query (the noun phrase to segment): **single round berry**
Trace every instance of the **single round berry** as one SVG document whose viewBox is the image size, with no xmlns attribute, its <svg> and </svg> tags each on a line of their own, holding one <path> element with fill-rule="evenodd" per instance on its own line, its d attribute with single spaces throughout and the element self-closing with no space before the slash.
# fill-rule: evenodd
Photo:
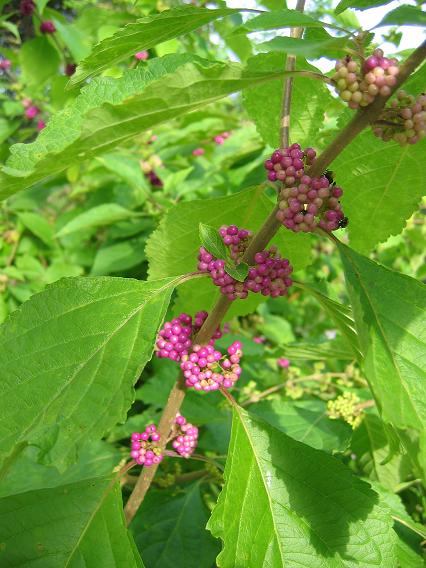
<svg viewBox="0 0 426 568">
<path fill-rule="evenodd" d="M 56 28 L 53 22 L 49 20 L 45 21 L 43 21 L 40 25 L 40 32 L 43 34 L 49 34 L 54 33 L 56 32 Z"/>
</svg>

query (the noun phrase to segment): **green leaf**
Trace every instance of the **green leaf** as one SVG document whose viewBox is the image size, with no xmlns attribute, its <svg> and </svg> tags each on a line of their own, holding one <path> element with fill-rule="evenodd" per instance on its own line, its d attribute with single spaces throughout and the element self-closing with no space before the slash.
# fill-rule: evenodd
<svg viewBox="0 0 426 568">
<path fill-rule="evenodd" d="M 123 241 L 102 247 L 97 252 L 91 270 L 91 275 L 95 276 L 124 271 L 129 269 L 142 263 L 146 258 L 144 249 L 146 241 L 144 237 L 139 238 L 129 239 Z"/>
<path fill-rule="evenodd" d="M 344 267 L 346 282 L 354 313 L 358 333 L 364 356 L 364 371 L 378 405 L 381 416 L 384 422 L 392 424 L 397 430 L 414 430 L 419 438 L 421 467 L 426 470 L 425 426 L 426 416 L 426 372 L 422 362 L 424 358 L 426 338 L 424 322 L 426 309 L 426 289 L 423 284 L 409 277 L 390 270 L 360 255 L 343 244 L 339 244 L 340 253 Z"/>
<path fill-rule="evenodd" d="M 403 25 L 426 26 L 426 13 L 419 7 L 408 5 L 400 6 L 385 15 L 379 24 L 374 27 L 379 27 L 393 25 Z"/>
<path fill-rule="evenodd" d="M 348 343 L 357 359 L 361 359 L 362 355 L 358 337 L 355 329 L 355 325 L 352 313 L 348 307 L 329 298 L 312 286 L 305 283 L 298 282 L 296 285 L 316 298 L 323 308 L 332 319 Z"/>
<path fill-rule="evenodd" d="M 96 478 L 49 489 L 40 489 L 18 494 L 0 499 L 0 532 L 2 536 L 2 543 L 0 549 L 0 566 L 43 566 L 43 568 L 57 568 L 63 565 L 72 568 L 103 566 L 122 566 L 128 568 L 142 568 L 142 564 L 135 548 L 131 535 L 126 529 L 122 507 L 120 486 L 107 478 Z"/>
<path fill-rule="evenodd" d="M 119 79 L 103 78 L 92 81 L 77 98 L 50 119 L 46 127 L 32 144 L 16 144 L 10 148 L 11 156 L 0 174 L 0 197 L 4 198 L 39 181 L 49 178 L 84 160 L 99 155 L 148 129 L 186 113 L 203 108 L 207 105 L 242 89 L 286 75 L 284 71 L 259 73 L 244 69 L 240 64 L 211 62 L 189 55 L 171 55 L 160 59 L 156 59 L 136 69 L 128 71 Z"/>
<path fill-rule="evenodd" d="M 95 46 L 91 54 L 79 64 L 75 73 L 69 84 L 74 85 L 117 64 L 124 59 L 133 56 L 136 52 L 149 49 L 158 44 L 188 33 L 219 18 L 235 13 L 236 10 L 225 8 L 213 10 L 200 7 L 186 6 L 180 6 L 136 20 L 117 31 L 114 35 L 105 39 Z"/>
<path fill-rule="evenodd" d="M 196 269 L 199 246 L 198 226 L 201 221 L 217 226 L 235 224 L 239 227 L 254 231 L 258 230 L 273 208 L 273 203 L 263 195 L 265 189 L 261 186 L 250 188 L 226 197 L 181 202 L 169 209 L 148 241 L 146 249 L 147 257 L 150 263 L 149 270 L 150 279 L 186 273 Z M 272 242 L 278 246 L 283 257 L 288 258 L 296 271 L 305 266 L 310 262 L 310 238 L 281 230 Z"/>
<path fill-rule="evenodd" d="M 293 93 L 291 109 L 291 133 L 292 141 L 296 141 L 303 146 L 310 146 L 318 134 L 318 131 L 324 123 L 325 109 L 331 100 L 330 94 L 323 82 L 304 77 L 295 76 L 293 80 Z M 279 135 L 283 88 L 283 79 L 268 82 L 264 85 L 245 90 L 243 94 L 243 104 L 250 117 L 254 122 L 259 133 L 267 144 L 275 148 L 280 145 Z M 282 53 L 272 52 L 265 54 L 259 54 L 248 60 L 248 68 L 258 72 L 277 71 L 284 66 L 284 58 Z M 316 68 L 298 58 L 296 64 L 297 70 L 302 70 L 318 72 Z"/>
<path fill-rule="evenodd" d="M 136 215 L 134 212 L 130 211 L 115 203 L 106 203 L 91 208 L 76 216 L 59 230 L 56 235 L 58 238 L 63 237 L 76 232 L 88 231 L 100 227 L 109 225 L 132 218 Z"/>
<path fill-rule="evenodd" d="M 249 267 L 246 263 L 242 262 L 236 266 L 233 266 L 229 264 L 226 264 L 224 268 L 226 272 L 236 280 L 239 282 L 244 282 L 247 277 L 249 269 Z"/>
<path fill-rule="evenodd" d="M 248 33 L 256 31 L 265 31 L 298 26 L 306 28 L 313 27 L 319 28 L 326 27 L 335 27 L 334 25 L 326 22 L 322 22 L 296 10 L 284 9 L 274 11 L 265 12 L 249 20 L 243 25 L 234 30 L 231 35 L 234 36 L 243 33 Z"/>
<path fill-rule="evenodd" d="M 85 440 L 96 440 L 119 421 L 123 421 L 134 397 L 133 386 L 144 366 L 151 356 L 157 330 L 162 321 L 175 285 L 179 282 L 179 278 L 148 282 L 107 277 L 103 278 L 74 278 L 61 280 L 34 296 L 13 314 L 0 328 L 0 365 L 2 369 L 2 380 L 0 386 L 0 467 L 13 452 L 18 452 L 27 444 L 36 445 L 46 463 L 55 463 L 59 468 L 75 459 L 75 446 Z"/>
<path fill-rule="evenodd" d="M 306 58 L 314 58 L 325 57 L 330 59 L 334 59 L 338 53 L 346 54 L 349 41 L 347 38 L 334 38 L 330 36 L 330 38 L 312 40 L 280 36 L 259 45 L 260 48 L 266 49 L 272 51 L 278 51 L 292 54 L 302 56 Z"/>
<path fill-rule="evenodd" d="M 282 348 L 277 356 L 277 358 L 281 356 L 293 359 L 308 361 L 318 361 L 322 360 L 326 361 L 345 360 L 353 361 L 354 357 L 354 354 L 347 341 L 338 338 L 332 341 L 327 341 L 315 343 L 302 342 L 298 341 L 293 344 L 289 344 Z"/>
<path fill-rule="evenodd" d="M 393 0 L 343 0 L 336 6 L 335 12 L 337 15 L 341 13 L 348 8 L 352 8 L 357 9 L 362 11 L 373 7 L 382 6 L 388 4 Z"/>
<path fill-rule="evenodd" d="M 208 518 L 207 510 L 201 497 L 199 484 L 193 484 L 183 493 L 174 494 L 170 491 L 153 491 L 149 493 L 141 508 L 130 525 L 130 530 L 133 534 L 139 550 L 146 565 L 158 568 L 168 568 L 172 566 L 186 568 L 211 568 L 219 551 L 218 545 L 205 528 Z"/>
<path fill-rule="evenodd" d="M 211 254 L 215 257 L 219 259 L 226 259 L 227 255 L 227 251 L 223 241 L 218 232 L 215 228 L 200 222 L 199 225 L 199 234 L 201 245 Z"/>
<path fill-rule="evenodd" d="M 265 421 L 294 439 L 315 448 L 329 453 L 342 452 L 348 447 L 352 434 L 352 428 L 345 422 L 330 419 L 327 414 L 326 404 L 321 400 L 287 402 L 280 400 L 261 401 L 251 406 L 250 410 Z"/>
<path fill-rule="evenodd" d="M 397 488 L 400 482 L 406 480 L 407 476 L 412 472 L 407 455 L 402 456 L 397 454 L 389 458 L 390 450 L 388 437 L 382 421 L 375 414 L 366 414 L 361 424 L 354 432 L 351 448 L 353 452 L 357 457 L 357 462 L 361 468 L 361 472 L 370 479 L 378 481 L 385 487 L 393 491 Z"/>
<path fill-rule="evenodd" d="M 19 57 L 22 74 L 22 78 L 25 84 L 32 86 L 41 85 L 45 83 L 49 77 L 57 73 L 60 60 L 59 54 L 51 45 L 46 37 L 41 36 L 24 43 L 19 51 Z"/>
<path fill-rule="evenodd" d="M 225 484 L 208 525 L 214 536 L 222 538 L 224 548 L 217 560 L 218 567 L 239 566 L 308 567 L 315 568 L 396 566 L 395 549 L 395 536 L 392 531 L 392 521 L 388 508 L 380 503 L 377 495 L 368 485 L 357 478 L 337 459 L 294 440 L 272 426 L 236 407 L 234 413 L 230 449 L 225 471 Z"/>
<path fill-rule="evenodd" d="M 37 213 L 27 212 L 23 212 L 18 215 L 20 220 L 27 229 L 43 241 L 46 245 L 51 246 L 53 239 L 53 227 L 49 223 L 44 217 Z"/>
<path fill-rule="evenodd" d="M 426 178 L 422 162 L 426 147 L 426 142 L 422 140 L 419 144 L 402 147 L 392 142 L 385 143 L 378 139 L 368 130 L 358 136 L 338 157 L 332 164 L 331 168 L 335 174 L 337 184 L 343 188 L 344 194 L 342 201 L 343 209 L 349 220 L 348 228 L 351 246 L 362 252 L 369 252 L 376 245 L 387 240 L 389 236 L 399 234 L 403 229 L 407 220 L 417 209 L 425 188 Z"/>
</svg>

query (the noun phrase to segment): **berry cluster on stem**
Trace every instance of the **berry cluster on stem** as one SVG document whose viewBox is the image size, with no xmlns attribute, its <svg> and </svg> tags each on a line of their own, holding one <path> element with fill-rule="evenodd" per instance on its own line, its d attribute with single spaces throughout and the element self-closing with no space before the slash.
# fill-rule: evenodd
<svg viewBox="0 0 426 568">
<path fill-rule="evenodd" d="M 396 94 L 396 98 L 391 101 L 390 106 L 384 109 L 378 119 L 373 125 L 373 133 L 378 137 L 385 141 L 393 140 L 401 145 L 414 144 L 426 136 L 426 94 L 422 94 L 416 97 L 408 94 L 404 90 L 399 90 Z"/>
<path fill-rule="evenodd" d="M 398 60 L 385 58 L 382 49 L 376 49 L 370 57 L 366 58 L 364 62 L 360 63 L 356 61 L 349 55 L 336 63 L 333 79 L 340 97 L 347 102 L 349 107 L 353 109 L 367 106 L 373 102 L 378 95 L 385 96 L 390 96 L 392 88 L 396 85 L 399 72 Z"/>
<path fill-rule="evenodd" d="M 176 436 L 172 443 L 172 445 L 176 452 L 185 458 L 189 458 L 196 448 L 198 441 L 198 428 L 186 421 L 185 417 L 178 413 L 175 420 Z"/>
<path fill-rule="evenodd" d="M 138 465 L 143 465 L 147 467 L 151 466 L 154 464 L 158 464 L 162 461 L 163 456 L 158 444 L 161 439 L 161 437 L 154 424 L 149 424 L 142 433 L 134 432 L 131 436 L 131 450 L 130 455 L 135 460 Z"/>
<path fill-rule="evenodd" d="M 311 148 L 301 149 L 300 145 L 296 143 L 282 150 L 278 149 L 274 151 L 269 159 L 264 163 L 270 181 L 280 181 L 283 185 L 279 195 L 279 209 L 275 216 L 285 227 L 295 232 L 313 232 L 318 226 L 329 233 L 345 225 L 345 219 L 339 199 L 343 194 L 343 190 L 335 185 L 332 179 L 324 175 L 320 177 L 311 177 L 305 172 L 305 168 L 311 166 L 315 163 L 316 152 Z"/>
</svg>

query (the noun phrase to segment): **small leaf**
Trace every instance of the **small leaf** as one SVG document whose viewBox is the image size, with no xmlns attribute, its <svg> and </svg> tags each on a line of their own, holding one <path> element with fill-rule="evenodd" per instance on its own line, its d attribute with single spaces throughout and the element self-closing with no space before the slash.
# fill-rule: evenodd
<svg viewBox="0 0 426 568">
<path fill-rule="evenodd" d="M 264 31 L 290 27 L 322 27 L 326 24 L 314 19 L 307 15 L 296 10 L 283 9 L 275 11 L 262 13 L 249 20 L 243 25 L 235 29 L 231 35 L 237 35 L 243 33 L 249 33 L 255 31 Z"/>
<path fill-rule="evenodd" d="M 91 208 L 75 217 L 59 230 L 56 235 L 58 238 L 63 237 L 76 232 L 81 232 L 116 223 L 134 217 L 136 213 L 128 210 L 117 204 L 113 203 L 106 203 Z"/>
<path fill-rule="evenodd" d="M 379 27 L 393 25 L 401 25 L 426 26 L 426 12 L 419 7 L 408 5 L 400 6 L 386 14 L 379 24 L 375 28 Z"/>
<path fill-rule="evenodd" d="M 0 499 L 0 531 L 2 543 L 0 547 L 0 565 L 5 567 L 32 566 L 38 565 L 47 568 L 67 567 L 71 568 L 90 567 L 122 566 L 128 568 L 142 568 L 142 562 L 136 551 L 131 534 L 126 529 L 122 507 L 121 491 L 118 483 L 113 483 L 110 478 L 95 478 L 47 489 L 38 489 L 10 496 Z"/>
<path fill-rule="evenodd" d="M 235 266 L 229 265 L 231 264 L 226 264 L 224 268 L 227 273 L 232 277 L 239 282 L 244 282 L 248 276 L 249 267 L 246 263 L 242 262 Z"/>
<path fill-rule="evenodd" d="M 390 3 L 393 0 L 343 0 L 336 6 L 335 12 L 337 15 L 341 13 L 348 8 L 352 8 L 360 10 L 366 10 L 373 7 L 382 6 Z"/>
<path fill-rule="evenodd" d="M 333 60 L 337 54 L 346 54 L 349 41 L 347 38 L 333 38 L 321 40 L 312 40 L 278 36 L 272 39 L 259 45 L 259 47 L 265 49 L 273 51 L 279 51 L 296 55 L 300 55 L 306 58 L 314 58 L 325 57 Z"/>
<path fill-rule="evenodd" d="M 226 259 L 227 255 L 227 251 L 223 241 L 217 230 L 213 227 L 203 223 L 199 223 L 199 234 L 201 245 L 211 254 L 218 259 Z"/>
</svg>

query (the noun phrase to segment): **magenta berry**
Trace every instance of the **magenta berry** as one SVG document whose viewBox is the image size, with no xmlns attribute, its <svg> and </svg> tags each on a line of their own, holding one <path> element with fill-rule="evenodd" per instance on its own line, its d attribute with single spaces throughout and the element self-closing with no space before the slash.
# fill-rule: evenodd
<svg viewBox="0 0 426 568">
<path fill-rule="evenodd" d="M 66 76 L 71 76 L 75 73 L 77 66 L 75 63 L 66 63 L 64 71 Z"/>
<path fill-rule="evenodd" d="M 32 15 L 34 11 L 35 7 L 33 0 L 21 0 L 19 8 L 21 15 L 26 16 Z"/>
<path fill-rule="evenodd" d="M 290 362 L 289 359 L 280 357 L 282 358 L 280 358 L 277 359 L 277 365 L 281 367 L 282 368 L 286 369 L 290 366 Z"/>
<path fill-rule="evenodd" d="M 397 92 L 396 98 L 391 101 L 391 105 L 383 110 L 379 118 L 373 126 L 373 133 L 378 137 L 385 141 L 393 140 L 401 145 L 414 144 L 426 136 L 426 95 L 422 94 L 416 97 L 407 94 L 402 90 Z"/>
<path fill-rule="evenodd" d="M 157 430 L 155 425 L 151 424 L 146 427 L 145 431 L 141 433 L 135 432 L 131 434 L 131 447 L 130 456 L 135 460 L 137 464 L 146 466 L 147 467 L 160 463 L 163 458 L 160 447 L 156 444 L 160 441 L 161 437 Z"/>
<path fill-rule="evenodd" d="M 11 61 L 5 58 L 4 59 L 0 59 L 0 71 L 7 71 L 9 70 L 11 66 Z"/>
<path fill-rule="evenodd" d="M 37 130 L 39 130 L 39 131 L 45 128 L 46 124 L 44 120 L 40 119 L 39 121 L 38 119 L 37 126 Z"/>
<path fill-rule="evenodd" d="M 40 115 L 40 110 L 37 106 L 33 105 L 32 105 L 27 108 L 26 109 L 24 113 L 26 118 L 30 120 L 34 119 L 39 113 Z"/>
<path fill-rule="evenodd" d="M 148 51 L 144 50 L 142 51 L 136 52 L 134 56 L 136 60 L 140 61 L 141 60 L 146 60 L 149 58 L 149 54 Z"/>
<path fill-rule="evenodd" d="M 192 151 L 192 155 L 196 156 L 200 156 L 205 154 L 205 150 L 204 149 L 200 147 L 201 148 L 197 148 Z"/>
<path fill-rule="evenodd" d="M 177 453 L 186 458 L 190 457 L 196 448 L 198 441 L 198 428 L 189 423 L 182 415 L 178 414 L 177 413 L 175 421 L 176 426 L 175 431 L 176 436 L 172 443 L 173 447 Z"/>
<path fill-rule="evenodd" d="M 377 95 L 389 96 L 393 87 L 396 85 L 399 69 L 397 60 L 384 57 L 382 49 L 376 49 L 371 56 L 366 59 L 362 65 L 355 61 L 349 56 L 347 56 L 336 63 L 333 79 L 337 90 L 341 98 L 346 102 L 350 108 L 356 109 L 360 107 L 364 107 L 372 103 Z"/>
<path fill-rule="evenodd" d="M 54 33 L 56 32 L 56 28 L 53 22 L 49 20 L 45 21 L 43 21 L 40 25 L 40 32 L 44 34 L 49 34 Z"/>
<path fill-rule="evenodd" d="M 198 345 L 194 345 L 192 350 L 189 354 L 182 357 L 182 361 L 180 365 L 185 379 L 185 383 L 187 387 L 192 387 L 197 390 L 212 391 L 222 388 L 228 388 L 232 387 L 239 377 L 242 371 L 239 362 L 242 355 L 242 347 L 240 342 L 236 341 L 231 344 L 228 348 L 228 355 L 224 355 L 212 345 L 202 346 Z"/>
</svg>

